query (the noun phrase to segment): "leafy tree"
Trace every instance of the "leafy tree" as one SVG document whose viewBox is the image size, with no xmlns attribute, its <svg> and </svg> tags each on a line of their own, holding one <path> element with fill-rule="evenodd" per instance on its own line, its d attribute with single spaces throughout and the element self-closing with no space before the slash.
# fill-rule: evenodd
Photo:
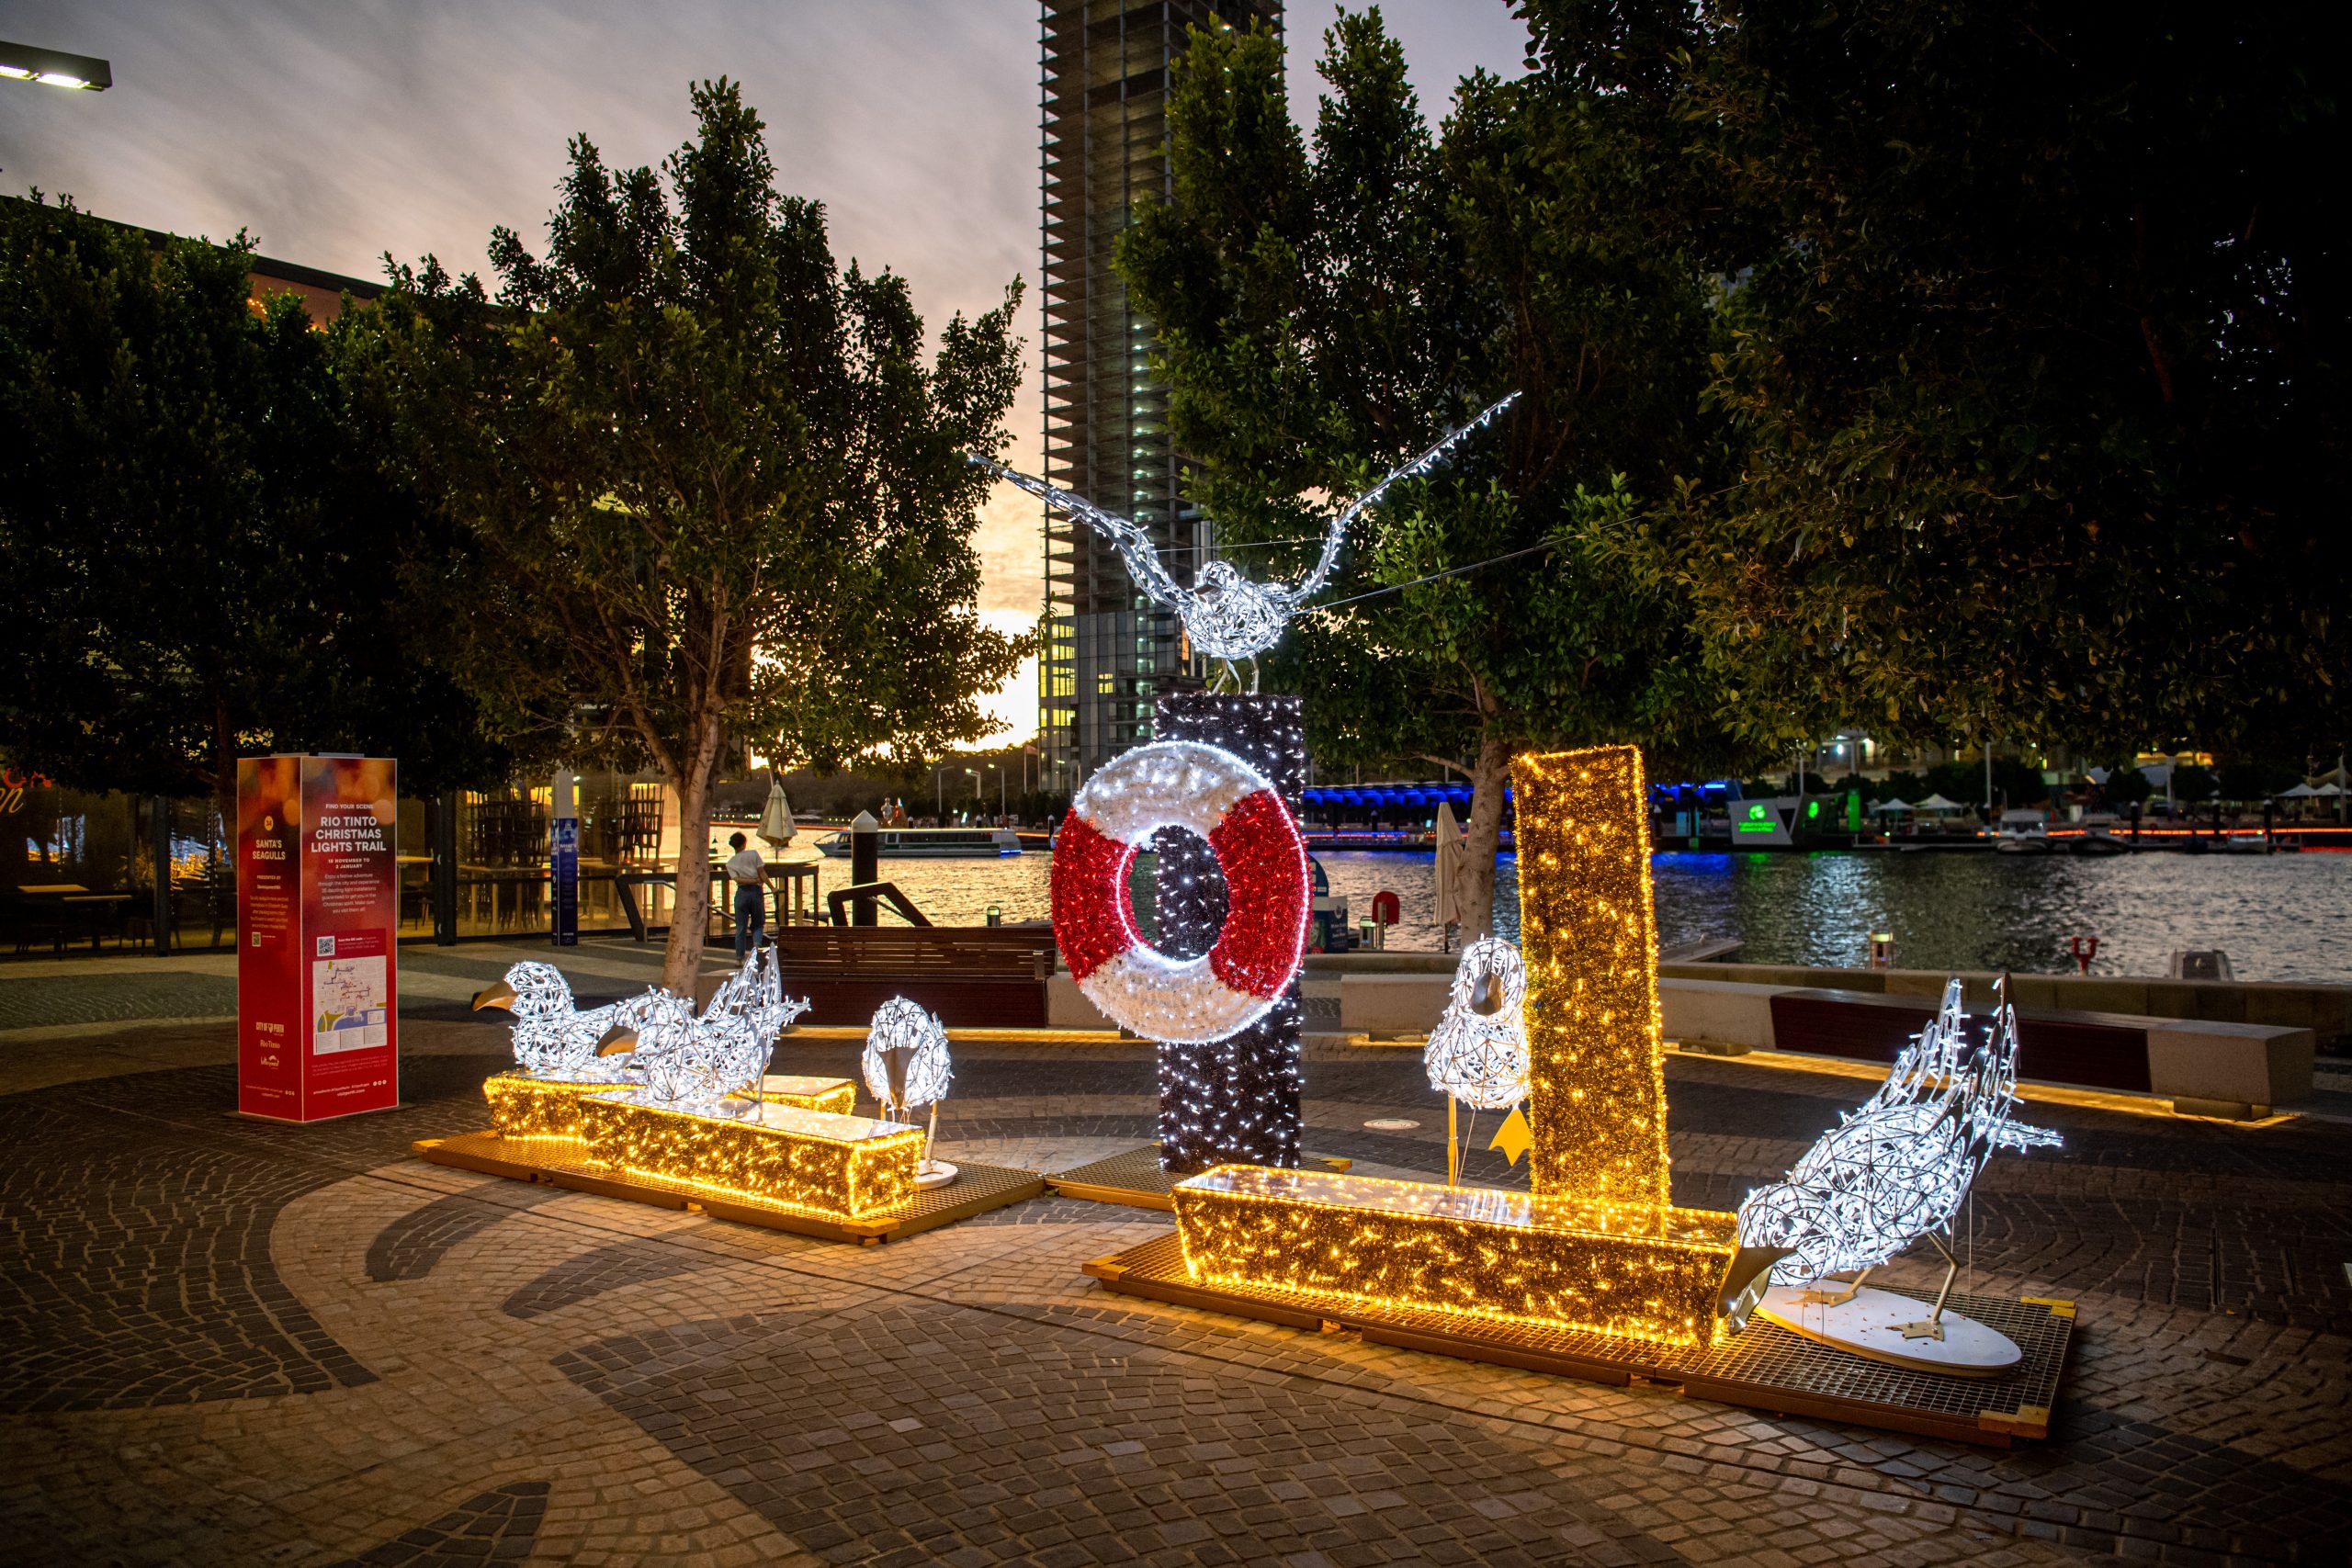
<svg viewBox="0 0 2352 1568">
<path fill-rule="evenodd" d="M 248 299 L 251 241 L 158 240 L 35 196 L 0 201 L 0 572 L 19 603 L 17 677 L 0 696 L 0 746 L 15 762 L 79 787 L 232 798 L 237 757 L 268 750 L 365 750 L 401 756 L 413 785 L 469 781 L 506 760 L 480 738 L 471 705 L 444 679 L 414 665 L 413 632 L 436 617 L 394 590 L 410 570 L 446 555 L 424 518 L 380 491 L 349 436 L 322 335 L 288 296 L 258 310 Z"/>
<path fill-rule="evenodd" d="M 650 761 L 678 792 L 683 852 L 663 985 L 691 994 L 710 896 L 700 861 L 714 785 L 737 742 L 780 761 L 831 766 L 876 749 L 900 761 L 985 731 L 976 698 L 1012 671 L 1024 648 L 979 624 L 972 535 L 986 479 L 961 454 L 997 450 L 1020 370 L 1010 332 L 1017 283 L 1000 310 L 949 324 L 933 358 L 902 279 L 835 266 L 819 203 L 777 193 L 761 120 L 723 79 L 693 90 L 699 131 L 662 167 L 609 171 L 585 136 L 575 139 L 543 259 L 502 227 L 490 252 L 503 287 L 494 303 L 475 278 L 452 281 L 430 257 L 396 280 L 349 360 L 401 436 L 402 479 L 436 497 L 478 539 L 487 562 L 456 668 L 516 728 L 552 723 L 566 751 Z"/>
<path fill-rule="evenodd" d="M 1555 72 L 1524 86 L 1473 76 L 1434 138 L 1408 84 L 1401 53 L 1374 12 L 1343 17 L 1325 34 L 1324 96 L 1310 141 L 1289 119 L 1281 44 L 1261 31 L 1194 33 L 1168 102 L 1172 202 L 1148 209 L 1119 246 L 1119 273 L 1159 329 L 1152 365 L 1170 388 L 1170 429 L 1224 548 L 1262 578 L 1298 570 L 1323 513 L 1298 496 L 1350 494 L 1506 389 L 1523 394 L 1500 428 L 1432 479 L 1397 486 L 1326 598 L 1266 662 L 1272 677 L 1306 694 L 1310 742 L 1327 764 L 1419 757 L 1470 776 L 1471 909 L 1485 910 L 1510 757 L 1529 746 L 1637 738 L 1688 757 L 1716 739 L 1686 682 L 1676 621 L 1613 537 L 1692 464 L 1706 329 L 1706 290 L 1671 236 L 1645 224 L 1641 188 L 1656 173 L 1665 123 L 1655 100 Z"/>
<path fill-rule="evenodd" d="M 2120 28 L 2095 11 L 2040 1 L 1718 3 L 1702 36 L 1683 30 L 1681 6 L 1539 0 L 1528 7 L 1540 38 L 1590 36 L 1597 17 L 1634 17 L 1618 40 L 1693 128 L 1695 246 L 1726 283 L 1708 403 L 1734 421 L 1738 468 L 1727 491 L 1693 500 L 1668 552 L 1697 618 L 1727 722 L 1766 745 L 1850 721 L 1895 736 L 2021 733 L 2137 742 L 2152 722 L 2214 743 L 2246 734 L 2274 745 L 2341 737 L 2352 639 L 2342 607 L 2352 552 L 2335 514 L 2347 486 L 2346 297 L 2338 203 L 2309 172 L 2345 164 L 2341 27 L 2293 10 L 2163 5 Z"/>
</svg>

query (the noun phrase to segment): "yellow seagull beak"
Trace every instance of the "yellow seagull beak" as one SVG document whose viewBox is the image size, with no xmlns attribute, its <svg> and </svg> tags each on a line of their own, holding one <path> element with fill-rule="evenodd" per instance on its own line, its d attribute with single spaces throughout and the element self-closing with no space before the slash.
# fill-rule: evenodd
<svg viewBox="0 0 2352 1568">
<path fill-rule="evenodd" d="M 502 979 L 486 987 L 475 995 L 471 1003 L 471 1010 L 481 1010 L 486 1008 L 499 1008 L 511 1010 L 517 998 L 512 987 Z"/>
</svg>

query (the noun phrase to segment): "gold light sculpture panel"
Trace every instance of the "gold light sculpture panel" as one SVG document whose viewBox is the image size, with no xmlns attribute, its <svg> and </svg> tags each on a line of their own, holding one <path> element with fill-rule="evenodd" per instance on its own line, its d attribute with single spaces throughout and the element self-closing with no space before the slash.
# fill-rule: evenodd
<svg viewBox="0 0 2352 1568">
<path fill-rule="evenodd" d="M 637 1102 L 624 1096 L 598 1096 L 580 1100 L 581 1136 L 590 1159 L 625 1171 L 841 1218 L 857 1218 L 910 1204 L 925 1137 L 922 1129 L 861 1117 L 782 1107 L 767 1110 L 764 1122 L 701 1115 Z"/>
<path fill-rule="evenodd" d="M 583 1098 L 625 1092 L 628 1086 L 609 1081 L 578 1081 L 547 1078 L 512 1070 L 491 1076 L 482 1087 L 495 1126 L 504 1138 L 531 1140 L 547 1146 L 548 1153 L 572 1155 L 585 1152 L 581 1140 L 580 1105 Z M 849 1079 L 771 1074 L 763 1080 L 761 1098 L 771 1105 L 845 1114 L 854 1109 L 855 1087 Z"/>
<path fill-rule="evenodd" d="M 1735 1215 L 1712 1212 L 1599 1203 L 1479 1189 L 1258 1167 L 1227 1166 L 1178 1184 L 1172 1193 L 1188 1272 L 1196 1280 L 1260 1289 L 1279 1288 L 1322 1300 L 1381 1307 L 1418 1307 L 1683 1345 L 1709 1344 L 1724 1270 L 1737 1248 Z"/>
<path fill-rule="evenodd" d="M 1634 748 L 1612 747 L 1522 757 L 1514 765 L 1533 1145 L 1530 1194 L 1244 1166 L 1223 1166 L 1175 1185 L 1172 1195 L 1187 1272 L 1196 1281 L 1296 1293 L 1306 1300 L 1432 1310 L 1681 1345 L 1705 1346 L 1742 1324 L 1779 1248 L 1741 1248 L 1734 1214 L 1670 1206 L 1663 1061 L 1643 764 Z"/>
<path fill-rule="evenodd" d="M 1605 747 L 1521 757 L 1514 762 L 1515 837 L 1521 874 L 1521 938 L 1527 973 L 1533 1191 L 1618 1204 L 1670 1204 L 1662 1024 L 1657 988 L 1657 950 L 1644 767 L 1637 748 Z"/>
</svg>

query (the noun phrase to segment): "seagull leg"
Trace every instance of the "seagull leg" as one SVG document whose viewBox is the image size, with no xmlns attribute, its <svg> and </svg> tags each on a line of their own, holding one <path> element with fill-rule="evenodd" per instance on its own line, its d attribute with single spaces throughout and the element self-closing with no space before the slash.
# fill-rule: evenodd
<svg viewBox="0 0 2352 1568">
<path fill-rule="evenodd" d="M 1929 1315 L 1924 1320 L 1901 1325 L 1901 1332 L 1906 1339 L 1931 1338 L 1941 1342 L 1945 1337 L 1940 1319 L 1960 1267 L 1949 1247 L 1938 1236 L 1930 1232 L 1926 1238 L 1943 1257 L 1947 1264 L 1947 1271 L 1938 1292 Z"/>
<path fill-rule="evenodd" d="M 1865 1268 L 1841 1291 L 1824 1291 L 1817 1282 L 1804 1292 L 1802 1299 L 1806 1304 L 1841 1305 L 1854 1299 L 1860 1290 L 1871 1269 Z"/>
</svg>

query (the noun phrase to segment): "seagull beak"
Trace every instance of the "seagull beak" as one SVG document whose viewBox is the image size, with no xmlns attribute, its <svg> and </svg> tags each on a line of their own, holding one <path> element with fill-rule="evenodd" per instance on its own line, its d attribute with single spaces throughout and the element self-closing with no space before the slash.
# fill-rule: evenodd
<svg viewBox="0 0 2352 1568">
<path fill-rule="evenodd" d="M 502 979 L 474 995 L 471 1005 L 471 1010 L 481 1010 L 486 1008 L 498 1008 L 511 1010 L 517 998 L 514 990 L 507 982 Z"/>
<path fill-rule="evenodd" d="M 600 1057 L 633 1052 L 639 1043 L 639 1035 L 635 1030 L 620 1025 L 614 1025 L 600 1037 L 594 1054 Z"/>
</svg>

